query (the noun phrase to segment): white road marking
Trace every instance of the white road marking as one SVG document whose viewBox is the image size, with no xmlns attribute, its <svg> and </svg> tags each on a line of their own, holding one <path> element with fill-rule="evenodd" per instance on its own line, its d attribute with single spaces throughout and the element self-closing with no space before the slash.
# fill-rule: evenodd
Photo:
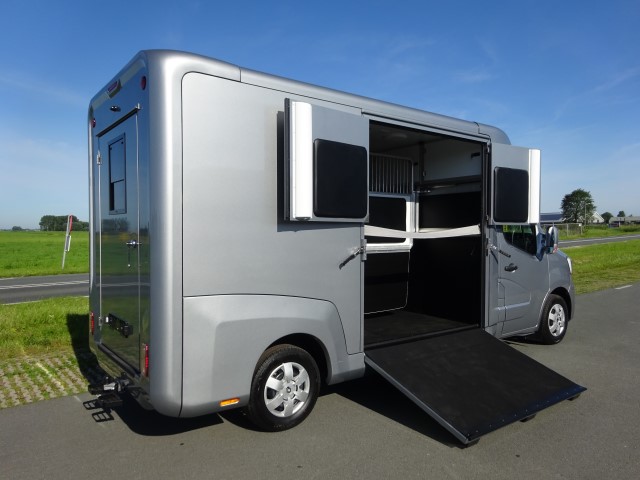
<svg viewBox="0 0 640 480">
<path fill-rule="evenodd" d="M 53 286 L 74 285 L 89 284 L 89 280 L 81 280 L 77 281 L 55 282 L 34 284 L 14 285 L 0 286 L 0 290 L 13 289 L 32 288 Z"/>
</svg>

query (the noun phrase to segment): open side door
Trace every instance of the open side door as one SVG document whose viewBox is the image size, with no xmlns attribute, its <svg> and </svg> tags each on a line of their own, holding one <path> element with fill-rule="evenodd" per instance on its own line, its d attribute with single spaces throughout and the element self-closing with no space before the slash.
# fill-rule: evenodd
<svg viewBox="0 0 640 480">
<path fill-rule="evenodd" d="M 482 330 L 475 328 L 435 337 L 365 350 L 365 362 L 396 387 L 465 445 L 477 441 L 481 436 L 514 422 L 530 418 L 538 412 L 563 400 L 574 398 L 587 389 L 578 385 L 514 349 Z"/>
<path fill-rule="evenodd" d="M 354 222 L 363 223 L 368 215 L 368 150 L 369 140 L 368 119 L 363 117 L 360 111 L 355 109 L 344 111 L 287 99 L 285 104 L 286 162 L 288 181 L 287 203 L 288 219 L 292 221 L 337 222 Z"/>
<path fill-rule="evenodd" d="M 504 224 L 539 224 L 540 208 L 540 150 L 493 143 L 491 147 L 491 207 L 490 211 L 492 223 L 497 225 Z"/>
</svg>

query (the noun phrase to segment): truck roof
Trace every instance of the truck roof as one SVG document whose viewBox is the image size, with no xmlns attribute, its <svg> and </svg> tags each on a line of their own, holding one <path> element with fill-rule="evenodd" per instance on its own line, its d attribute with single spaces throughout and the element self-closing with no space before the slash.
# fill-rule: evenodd
<svg viewBox="0 0 640 480">
<path fill-rule="evenodd" d="M 141 61 L 149 68 L 150 74 L 153 78 L 159 73 L 182 76 L 189 72 L 199 72 L 244 83 L 286 92 L 306 97 L 335 103 L 360 109 L 362 113 L 378 117 L 398 120 L 419 126 L 427 126 L 453 132 L 462 132 L 474 135 L 490 137 L 493 142 L 510 144 L 510 140 L 504 131 L 496 127 L 417 109 L 315 85 L 245 68 L 223 61 L 196 54 L 172 50 L 142 50 L 107 85 L 122 77 L 134 66 Z M 92 99 L 91 105 L 94 109 L 100 102 L 99 98 L 104 98 L 106 87 Z"/>
</svg>

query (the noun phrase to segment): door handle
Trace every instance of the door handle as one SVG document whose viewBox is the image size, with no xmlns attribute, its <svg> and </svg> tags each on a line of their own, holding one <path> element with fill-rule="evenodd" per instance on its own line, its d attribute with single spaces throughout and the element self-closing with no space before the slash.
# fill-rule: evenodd
<svg viewBox="0 0 640 480">
<path fill-rule="evenodd" d="M 137 247 L 141 245 L 141 243 L 136 241 L 137 240 L 131 240 L 125 243 L 127 247 L 128 256 L 127 267 L 131 267 L 131 249 L 137 249 Z"/>
<path fill-rule="evenodd" d="M 510 265 L 504 267 L 504 270 L 508 272 L 512 272 L 518 269 L 518 266 L 513 263 L 508 264 Z"/>
</svg>

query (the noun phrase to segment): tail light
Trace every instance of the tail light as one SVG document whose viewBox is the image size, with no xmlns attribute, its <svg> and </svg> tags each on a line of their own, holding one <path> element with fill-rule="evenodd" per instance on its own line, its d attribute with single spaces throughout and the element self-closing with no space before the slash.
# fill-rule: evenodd
<svg viewBox="0 0 640 480">
<path fill-rule="evenodd" d="M 147 344 L 143 344 L 144 359 L 143 360 L 143 370 L 142 372 L 145 377 L 149 377 L 149 345 Z"/>
<path fill-rule="evenodd" d="M 95 331 L 95 320 L 94 313 L 92 312 L 90 312 L 90 335 L 93 336 Z"/>
</svg>

